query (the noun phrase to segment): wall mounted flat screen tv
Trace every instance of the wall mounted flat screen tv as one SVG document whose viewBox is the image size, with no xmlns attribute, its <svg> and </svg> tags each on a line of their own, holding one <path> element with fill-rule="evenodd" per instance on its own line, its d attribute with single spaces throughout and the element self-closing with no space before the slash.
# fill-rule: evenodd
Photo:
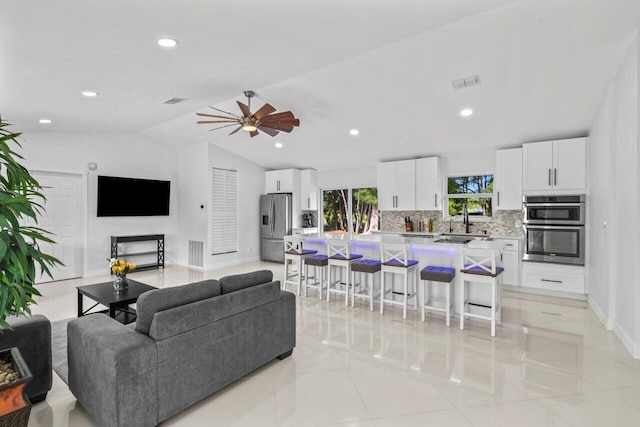
<svg viewBox="0 0 640 427">
<path fill-rule="evenodd" d="M 106 217 L 145 216 L 168 216 L 170 200 L 170 181 L 153 180 L 106 176 L 98 176 L 97 205 L 97 217 Z"/>
</svg>

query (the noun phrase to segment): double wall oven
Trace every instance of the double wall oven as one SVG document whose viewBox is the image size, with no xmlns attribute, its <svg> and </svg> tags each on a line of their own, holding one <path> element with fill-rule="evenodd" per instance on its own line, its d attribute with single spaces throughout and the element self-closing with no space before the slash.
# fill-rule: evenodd
<svg viewBox="0 0 640 427">
<path fill-rule="evenodd" d="M 524 232 L 524 247 L 523 260 L 528 261 L 583 265 L 585 261 L 585 195 L 545 196 L 532 196 L 526 195 L 523 202 L 524 216 L 523 224 Z"/>
</svg>

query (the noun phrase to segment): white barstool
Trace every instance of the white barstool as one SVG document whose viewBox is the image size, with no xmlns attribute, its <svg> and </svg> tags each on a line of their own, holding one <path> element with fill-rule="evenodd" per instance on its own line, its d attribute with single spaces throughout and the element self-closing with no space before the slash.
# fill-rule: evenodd
<svg viewBox="0 0 640 427">
<path fill-rule="evenodd" d="M 360 259 L 355 261 L 351 265 L 352 277 L 351 306 L 355 307 L 355 297 L 366 299 L 368 299 L 370 304 L 370 311 L 373 311 L 374 305 L 374 280 L 375 274 L 381 271 L 381 261 L 370 259 Z M 363 282 L 362 277 L 358 283 L 356 283 L 355 278 L 356 273 L 362 274 L 366 274 L 366 278 Z"/>
<path fill-rule="evenodd" d="M 329 302 L 331 293 L 345 294 L 345 305 L 348 305 L 349 289 L 350 284 L 349 280 L 351 272 L 351 263 L 363 256 L 359 254 L 351 254 L 350 240 L 330 240 L 328 241 L 329 269 L 329 282 L 327 286 L 327 302 Z M 335 268 L 340 268 L 340 276 L 336 280 L 332 280 L 332 276 Z M 344 290 L 340 289 L 343 283 L 342 278 L 345 277 Z M 343 271 L 345 271 L 345 275 L 341 276 Z"/>
<path fill-rule="evenodd" d="M 380 305 L 380 314 L 384 314 L 384 303 L 403 306 L 403 319 L 406 319 L 407 307 L 409 298 L 414 298 L 415 311 L 418 305 L 417 298 L 417 281 L 418 261 L 409 259 L 409 249 L 408 245 L 402 244 L 380 244 L 381 254 L 381 270 L 382 274 L 381 278 Z M 387 292 L 385 288 L 385 273 L 400 274 L 404 276 L 403 297 L 402 301 L 396 301 L 392 298 L 393 294 L 393 288 L 388 291 L 392 293 L 391 298 L 386 298 Z M 411 294 L 409 288 L 409 275 L 412 275 L 413 288 Z"/>
<path fill-rule="evenodd" d="M 325 270 L 328 265 L 328 255 L 326 255 L 327 251 L 326 247 L 327 245 L 326 241 L 324 241 L 322 253 L 308 256 L 304 258 L 305 266 L 304 296 L 307 297 L 307 290 L 309 287 L 314 288 L 318 288 L 318 298 L 322 300 L 324 282 L 328 280 L 328 275 Z M 309 275 L 309 267 L 313 267 L 313 276 Z M 313 277 L 314 282 L 310 282 L 310 277 Z M 320 269 L 320 277 L 318 277 L 318 269 Z"/>
<path fill-rule="evenodd" d="M 429 265 L 422 269 L 420 273 L 420 277 L 423 284 L 423 304 L 421 308 L 421 316 L 423 323 L 425 320 L 425 315 L 428 310 L 444 312 L 446 319 L 446 325 L 450 327 L 450 318 L 453 311 L 452 283 L 455 277 L 455 269 L 450 267 L 442 267 Z M 445 285 L 444 307 L 433 305 L 436 301 L 432 296 L 430 284 L 441 283 Z"/>
<path fill-rule="evenodd" d="M 502 277 L 503 268 L 497 265 L 497 251 L 485 249 L 464 249 L 463 252 L 462 287 L 462 296 L 460 304 L 460 329 L 464 330 L 464 321 L 465 317 L 469 317 L 487 320 L 491 322 L 491 336 L 495 337 L 496 322 L 500 326 L 501 321 Z M 490 285 L 490 301 L 488 305 L 483 303 L 468 303 L 467 282 L 487 284 Z M 479 306 L 489 308 L 491 312 L 489 316 L 469 312 L 469 306 Z"/>
<path fill-rule="evenodd" d="M 302 284 L 303 262 L 306 257 L 316 254 L 317 250 L 307 250 L 303 248 L 303 238 L 298 235 L 292 236 L 284 236 L 284 253 L 285 257 L 284 274 L 284 289 L 286 290 L 288 284 L 297 285 L 297 294 L 300 295 Z M 293 271 L 293 264 L 296 263 L 296 269 Z"/>
</svg>

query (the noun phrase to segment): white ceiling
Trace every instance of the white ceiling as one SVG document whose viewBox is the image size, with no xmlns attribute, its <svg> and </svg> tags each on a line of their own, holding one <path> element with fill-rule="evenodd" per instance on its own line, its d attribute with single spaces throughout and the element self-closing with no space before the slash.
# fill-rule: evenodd
<svg viewBox="0 0 640 427">
<path fill-rule="evenodd" d="M 439 154 L 478 153 L 531 141 L 585 135 L 608 81 L 614 77 L 634 31 L 640 29 L 640 0 L 327 0 L 323 1 L 271 0 L 218 1 L 176 0 L 6 0 L 0 14 L 0 114 L 22 131 L 44 128 L 37 119 L 52 118 L 51 130 L 99 130 L 140 131 L 179 145 L 206 140 L 269 168 L 308 167 L 324 170 L 370 165 L 380 161 Z M 195 124 L 197 111 L 206 112 L 208 104 L 236 113 L 235 100 L 243 100 L 243 90 L 254 90 L 253 110 L 267 101 L 280 111 L 291 110 L 301 121 L 300 127 L 274 138 L 262 134 L 252 139 L 243 132 L 227 137 L 230 129 L 208 132 L 209 126 Z M 482 85 L 454 91 L 451 80 L 480 74 Z M 173 37 L 181 43 L 172 50 L 157 47 L 156 38 Z M 190 98 L 178 106 L 161 104 L 170 97 Z M 97 90 L 101 96 L 90 100 L 79 95 L 82 90 Z M 474 108 L 474 116 L 464 119 L 458 115 L 462 107 Z M 361 130 L 358 138 L 348 135 L 351 127 Z M 274 149 L 274 141 L 283 142 L 285 149 Z"/>
</svg>

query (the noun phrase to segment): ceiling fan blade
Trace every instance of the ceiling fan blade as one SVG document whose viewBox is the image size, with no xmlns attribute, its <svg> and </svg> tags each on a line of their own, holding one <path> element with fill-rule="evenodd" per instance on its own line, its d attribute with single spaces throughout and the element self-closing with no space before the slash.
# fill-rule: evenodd
<svg viewBox="0 0 640 427">
<path fill-rule="evenodd" d="M 259 134 L 260 133 L 256 130 L 257 131 L 252 131 L 250 132 L 250 136 L 253 137 Z"/>
<path fill-rule="evenodd" d="M 196 115 L 206 117 L 218 118 L 227 119 L 237 119 L 237 117 L 231 116 L 224 116 L 216 115 L 201 113 L 196 113 Z"/>
<path fill-rule="evenodd" d="M 287 126 L 283 126 L 277 125 L 279 126 L 269 126 L 268 128 L 289 133 L 293 130 L 293 127 Z"/>
<path fill-rule="evenodd" d="M 260 124 L 273 127 L 273 126 L 277 125 L 288 126 L 286 127 L 293 126 L 299 126 L 299 119 L 287 119 L 283 120 L 265 121 L 264 121 L 260 123 Z"/>
<path fill-rule="evenodd" d="M 248 118 L 251 117 L 251 113 L 248 106 L 244 104 L 239 101 L 237 101 L 237 103 L 244 116 Z"/>
<path fill-rule="evenodd" d="M 231 123 L 233 124 L 230 124 L 222 126 L 217 127 L 209 130 L 210 131 L 212 131 L 228 127 L 236 125 L 234 124 L 236 123 Z"/>
<path fill-rule="evenodd" d="M 260 125 L 258 128 L 261 131 L 273 137 L 276 136 L 279 132 L 278 130 Z"/>
<path fill-rule="evenodd" d="M 242 117 L 236 114 L 222 110 L 212 106 L 209 106 L 209 108 L 213 109 L 220 112 L 227 114 L 233 117 L 240 118 Z"/>
<path fill-rule="evenodd" d="M 243 126 L 240 126 L 238 127 L 229 134 L 229 135 L 233 135 L 234 134 L 243 128 L 241 127 Z"/>
<path fill-rule="evenodd" d="M 227 120 L 213 120 L 201 121 L 197 121 L 197 124 L 201 124 L 218 123 L 238 123 L 238 120 L 236 119 L 231 119 Z"/>
<path fill-rule="evenodd" d="M 269 115 L 265 117 L 260 121 L 262 122 L 269 122 L 287 120 L 294 120 L 296 119 L 292 113 L 288 111 L 289 112 L 283 112 Z"/>
<path fill-rule="evenodd" d="M 274 107 L 267 103 L 267 104 L 264 105 L 252 115 L 258 120 L 260 120 L 264 117 L 276 111 Z"/>
</svg>

